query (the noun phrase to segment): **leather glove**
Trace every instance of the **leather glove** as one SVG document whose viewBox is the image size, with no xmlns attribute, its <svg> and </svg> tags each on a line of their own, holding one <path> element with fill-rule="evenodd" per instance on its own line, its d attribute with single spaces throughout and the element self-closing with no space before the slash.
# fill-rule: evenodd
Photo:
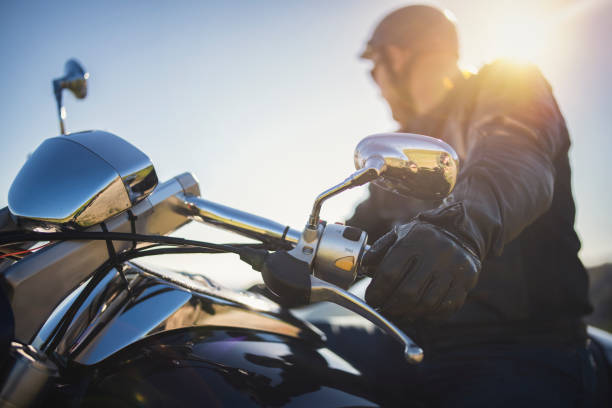
<svg viewBox="0 0 612 408">
<path fill-rule="evenodd" d="M 380 263 L 375 269 L 374 277 L 366 292 L 365 301 L 392 319 L 405 319 L 412 320 L 423 317 L 435 319 L 445 318 L 460 308 L 464 303 L 468 292 L 475 286 L 481 265 L 479 257 L 470 246 L 469 240 L 461 238 L 462 232 L 456 228 L 462 225 L 465 215 L 462 206 L 456 204 L 431 217 L 422 214 L 409 223 L 397 226 L 374 243 L 363 261 L 366 266 Z M 431 223 L 434 219 L 450 227 L 446 228 Z"/>
</svg>

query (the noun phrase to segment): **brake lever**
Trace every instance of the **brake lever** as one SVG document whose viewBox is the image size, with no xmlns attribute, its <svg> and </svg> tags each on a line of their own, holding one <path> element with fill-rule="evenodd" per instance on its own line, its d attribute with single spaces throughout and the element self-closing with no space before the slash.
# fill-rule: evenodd
<svg viewBox="0 0 612 408">
<path fill-rule="evenodd" d="M 256 250 L 248 250 L 241 254 L 241 259 L 250 264 L 256 270 L 260 271 L 267 288 L 277 297 L 277 302 L 286 307 L 294 307 L 321 301 L 328 301 L 341 306 L 363 317 L 400 342 L 404 348 L 404 358 L 411 363 L 420 363 L 423 358 L 423 350 L 411 339 L 392 323 L 369 306 L 365 302 L 334 284 L 325 281 L 311 274 L 308 263 L 294 257 L 289 252 L 279 251 L 264 255 Z M 257 257 L 258 262 L 254 262 Z"/>
<path fill-rule="evenodd" d="M 423 351 L 415 342 L 392 323 L 357 297 L 346 291 L 334 285 L 324 281 L 310 274 L 310 303 L 322 301 L 328 301 L 341 306 L 363 317 L 403 344 L 404 348 L 404 356 L 407 361 L 414 364 L 422 362 L 423 357 Z"/>
</svg>

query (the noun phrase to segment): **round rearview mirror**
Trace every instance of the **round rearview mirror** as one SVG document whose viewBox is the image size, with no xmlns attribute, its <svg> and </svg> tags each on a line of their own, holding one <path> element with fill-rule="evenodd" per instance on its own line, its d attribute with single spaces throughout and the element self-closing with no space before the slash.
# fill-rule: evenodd
<svg viewBox="0 0 612 408">
<path fill-rule="evenodd" d="M 363 139 L 357 146 L 355 150 L 355 165 L 358 170 L 369 167 L 371 162 L 382 162 L 380 177 L 372 182 L 381 187 L 399 194 L 426 200 L 441 199 L 450 194 L 455 185 L 459 167 L 459 158 L 451 146 L 441 140 L 426 136 L 416 134 L 400 133 L 383 133 L 369 136 Z"/>
<path fill-rule="evenodd" d="M 64 70 L 64 76 L 55 80 L 53 85 L 61 89 L 69 89 L 77 99 L 84 99 L 87 95 L 87 79 L 89 78 L 89 74 L 82 66 L 79 62 L 74 59 L 71 59 L 66 62 Z"/>
</svg>

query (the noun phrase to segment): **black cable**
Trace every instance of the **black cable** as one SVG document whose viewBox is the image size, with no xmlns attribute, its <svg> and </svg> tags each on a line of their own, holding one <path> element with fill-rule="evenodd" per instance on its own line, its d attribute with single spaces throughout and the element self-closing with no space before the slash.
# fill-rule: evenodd
<svg viewBox="0 0 612 408">
<path fill-rule="evenodd" d="M 132 234 L 136 234 L 136 221 L 138 217 L 134 215 L 134 214 L 131 209 L 128 209 L 127 211 L 129 222 L 130 220 L 131 232 Z M 137 244 L 137 240 L 133 240 L 132 243 L 132 250 L 136 249 Z"/>
<path fill-rule="evenodd" d="M 173 248 L 162 248 L 146 250 L 139 250 L 134 252 L 130 252 L 118 255 L 118 261 L 123 262 L 133 259 L 148 256 L 170 254 L 179 254 L 202 253 L 208 254 L 213 253 L 221 253 L 220 251 L 212 249 L 205 248 L 187 247 L 177 247 Z"/>
<path fill-rule="evenodd" d="M 41 346 L 41 351 L 48 353 L 55 349 L 67 331 L 75 316 L 83 303 L 89 296 L 111 268 L 120 263 L 133 259 L 146 256 L 183 253 L 218 253 L 223 252 L 223 250 L 199 247 L 180 247 L 174 248 L 138 249 L 125 252 L 116 255 L 115 259 L 109 259 L 98 268 L 94 272 L 91 279 L 72 304 L 45 341 Z M 262 263 L 268 252 L 264 249 L 256 248 L 256 245 L 242 244 L 235 244 L 240 246 L 236 250 L 242 260 L 252 265 Z"/>
<path fill-rule="evenodd" d="M 128 260 L 146 256 L 183 253 L 238 253 L 243 261 L 250 263 L 259 263 L 267 253 L 264 244 L 216 244 L 212 243 L 165 236 L 129 233 L 107 232 L 93 232 L 75 231 L 42 233 L 36 232 L 10 231 L 0 233 L 0 244 L 34 241 L 100 240 L 106 241 L 113 249 L 108 251 L 110 258 L 94 271 L 91 278 L 53 330 L 47 339 L 41 346 L 41 350 L 48 352 L 55 349 L 67 331 L 80 307 L 111 268 Z M 148 242 L 154 244 L 138 249 L 134 249 L 118 254 L 114 250 L 112 244 L 114 240 L 119 241 Z M 181 247 L 167 248 L 158 248 L 165 245 L 173 245 Z M 256 262 L 248 262 L 249 258 L 256 258 Z"/>
<path fill-rule="evenodd" d="M 112 268 L 113 264 L 110 259 L 108 260 L 94 271 L 91 278 L 81 292 L 70 306 L 67 311 L 41 346 L 41 351 L 46 352 L 54 350 L 68 329 L 74 317 L 83 303 L 95 288 L 106 275 L 107 272 Z"/>
<path fill-rule="evenodd" d="M 217 253 L 222 253 L 216 249 L 188 247 L 175 247 L 173 248 L 163 248 L 144 250 L 131 251 L 117 255 L 117 261 L 121 263 L 133 259 L 148 256 L 171 254 Z M 268 251 L 264 249 L 246 245 L 240 246 L 239 253 L 240 259 L 254 267 L 254 269 L 260 271 L 255 266 L 262 264 L 265 257 L 268 253 Z"/>
<path fill-rule="evenodd" d="M 106 240 L 107 249 L 109 256 L 109 260 L 117 269 L 129 295 L 132 297 L 132 292 L 130 288 L 129 283 L 123 271 L 123 269 L 120 265 L 121 262 L 117 259 L 117 253 L 115 249 L 114 244 L 112 240 Z M 108 229 L 105 222 L 102 222 L 100 225 L 103 232 L 107 233 Z M 133 246 L 132 250 L 134 250 L 136 246 L 136 241 L 133 241 Z"/>
<path fill-rule="evenodd" d="M 77 240 L 100 240 L 133 241 L 157 243 L 175 245 L 182 245 L 199 247 L 217 249 L 221 252 L 226 252 L 239 253 L 239 248 L 229 245 L 212 243 L 165 236 L 114 232 L 92 232 L 80 231 L 58 232 L 43 233 L 37 232 L 10 231 L 0 233 L 0 245 L 7 243 L 14 243 L 32 241 L 54 241 Z"/>
<path fill-rule="evenodd" d="M 171 248 L 151 249 L 145 250 L 139 249 L 117 254 L 115 258 L 109 259 L 94 271 L 92 277 L 61 319 L 46 340 L 41 346 L 41 351 L 50 351 L 55 349 L 65 334 L 82 304 L 88 297 L 99 283 L 106 275 L 110 269 L 118 263 L 124 262 L 130 259 L 143 256 L 167 253 L 172 253 L 171 250 L 182 250 L 186 252 L 203 252 L 208 251 L 212 253 L 213 251 L 220 252 L 217 250 L 213 250 L 205 248 L 193 248 L 186 247 L 182 248 Z M 142 252 L 146 254 L 139 255 Z"/>
</svg>

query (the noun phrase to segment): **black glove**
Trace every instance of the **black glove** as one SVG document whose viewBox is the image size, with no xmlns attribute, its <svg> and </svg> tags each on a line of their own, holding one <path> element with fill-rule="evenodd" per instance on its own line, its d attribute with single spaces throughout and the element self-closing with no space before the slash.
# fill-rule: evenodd
<svg viewBox="0 0 612 408">
<path fill-rule="evenodd" d="M 373 279 L 366 292 L 366 301 L 391 318 L 412 320 L 420 317 L 433 318 L 445 318 L 460 308 L 465 301 L 468 291 L 475 286 L 480 268 L 480 260 L 476 253 L 470 246 L 469 241 L 461 237 L 454 228 L 446 229 L 426 221 L 427 217 L 419 217 L 407 224 L 398 226 L 374 243 L 363 261 L 366 266 L 381 262 L 375 270 Z M 450 221 L 464 218 L 463 207 L 450 209 L 436 219 Z M 462 223 L 452 222 L 448 225 L 456 227 Z"/>
</svg>

